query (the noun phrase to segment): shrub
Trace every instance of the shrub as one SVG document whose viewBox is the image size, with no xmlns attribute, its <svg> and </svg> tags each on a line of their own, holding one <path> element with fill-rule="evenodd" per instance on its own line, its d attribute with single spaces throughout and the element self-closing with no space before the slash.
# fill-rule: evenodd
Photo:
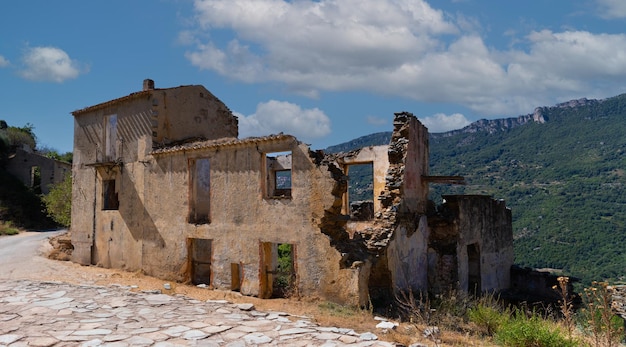
<svg viewBox="0 0 626 347">
<path fill-rule="evenodd" d="M 19 233 L 19 230 L 13 227 L 11 221 L 3 222 L 0 221 L 0 235 L 15 235 Z"/>
<path fill-rule="evenodd" d="M 62 182 L 59 183 L 52 186 L 48 195 L 44 196 L 43 200 L 45 204 L 48 215 L 56 222 L 69 228 L 71 220 L 72 181 L 71 173 L 68 173 Z"/>
<path fill-rule="evenodd" d="M 576 347 L 581 345 L 581 342 L 567 337 L 567 333 L 562 331 L 560 327 L 554 323 L 541 317 L 535 312 L 528 315 L 521 311 L 516 311 L 510 318 L 501 324 L 494 336 L 496 342 L 504 346 L 515 347 Z"/>
<path fill-rule="evenodd" d="M 501 325 L 506 323 L 510 317 L 510 313 L 507 309 L 503 312 L 497 307 L 484 302 L 479 302 L 476 306 L 468 310 L 468 318 L 470 322 L 476 324 L 481 333 L 488 336 L 492 336 L 499 329 Z"/>
</svg>

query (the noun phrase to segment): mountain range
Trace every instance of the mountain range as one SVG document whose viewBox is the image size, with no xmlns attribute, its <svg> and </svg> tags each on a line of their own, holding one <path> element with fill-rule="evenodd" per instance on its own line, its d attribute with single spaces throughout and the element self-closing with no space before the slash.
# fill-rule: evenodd
<svg viewBox="0 0 626 347">
<path fill-rule="evenodd" d="M 486 194 L 505 201 L 512 210 L 516 265 L 538 268 L 547 268 L 580 278 L 585 284 L 595 280 L 625 281 L 626 271 L 626 93 L 615 97 L 599 100 L 582 98 L 548 107 L 537 107 L 532 114 L 500 119 L 477 121 L 462 129 L 430 135 L 430 175 L 464 175 L 467 184 L 461 186 L 431 185 L 430 198 L 438 202 L 443 194 Z M 382 132 L 361 137 L 345 143 L 327 148 L 328 152 L 346 151 L 365 146 L 389 143 L 391 132 Z"/>
</svg>

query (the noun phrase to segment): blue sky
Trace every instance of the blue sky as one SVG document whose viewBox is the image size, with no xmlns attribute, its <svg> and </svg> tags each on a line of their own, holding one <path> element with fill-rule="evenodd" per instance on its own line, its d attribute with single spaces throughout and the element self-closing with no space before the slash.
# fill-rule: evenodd
<svg viewBox="0 0 626 347">
<path fill-rule="evenodd" d="M 500 118 L 532 113 L 535 108 L 582 97 L 605 98 L 626 92 L 626 0 L 540 0 L 518 1 L 484 0 L 291 0 L 89 0 L 9 0 L 0 4 L 0 117 L 15 127 L 33 123 L 40 145 L 64 152 L 73 150 L 73 124 L 72 111 L 139 91 L 145 78 L 154 79 L 157 89 L 200 83 L 228 105 L 240 120 L 240 137 L 284 132 L 294 135 L 318 149 L 376 132 L 389 131 L 394 112 L 412 111 L 433 133 L 460 128 L 480 118 Z"/>
</svg>

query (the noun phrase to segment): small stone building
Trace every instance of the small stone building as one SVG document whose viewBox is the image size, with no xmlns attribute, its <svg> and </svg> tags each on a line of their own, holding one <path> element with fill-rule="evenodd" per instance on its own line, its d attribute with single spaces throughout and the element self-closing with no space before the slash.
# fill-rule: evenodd
<svg viewBox="0 0 626 347">
<path fill-rule="evenodd" d="M 15 149 L 14 153 L 10 154 L 8 160 L 6 167 L 7 172 L 16 177 L 28 187 L 32 188 L 36 193 L 47 194 L 50 192 L 50 186 L 59 183 L 63 181 L 67 173 L 71 172 L 72 165 L 69 163 L 53 159 L 34 152 L 29 147 Z"/>
<path fill-rule="evenodd" d="M 204 87 L 195 85 L 157 90 L 151 80 L 146 80 L 142 91 L 73 112 L 75 123 L 72 225 L 73 261 L 83 264 L 138 271 L 164 279 L 201 284 L 265 298 L 293 295 L 317 296 L 343 303 L 363 306 L 387 302 L 398 291 L 441 291 L 447 289 L 488 291 L 508 288 L 513 257 L 511 215 L 504 203 L 484 196 L 449 196 L 445 205 L 435 209 L 427 197 L 429 183 L 456 181 L 457 177 L 433 177 L 428 175 L 428 131 L 411 113 L 396 113 L 392 138 L 389 146 L 373 146 L 346 153 L 330 154 L 314 151 L 291 135 L 281 134 L 238 139 L 237 117 Z M 365 168 L 367 186 L 360 191 L 352 189 L 356 182 L 354 177 Z M 356 200 L 355 195 L 365 192 L 366 197 Z"/>
</svg>

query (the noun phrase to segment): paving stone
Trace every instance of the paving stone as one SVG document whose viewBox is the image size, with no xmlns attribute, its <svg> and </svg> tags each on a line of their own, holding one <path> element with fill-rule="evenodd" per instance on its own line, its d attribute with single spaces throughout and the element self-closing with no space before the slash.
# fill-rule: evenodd
<svg viewBox="0 0 626 347">
<path fill-rule="evenodd" d="M 182 333 L 187 331 L 191 329 L 190 328 L 185 326 L 179 326 L 172 327 L 162 332 L 165 334 L 174 337 L 178 337 L 182 335 Z"/>
<path fill-rule="evenodd" d="M 202 328 L 202 330 L 209 334 L 216 334 L 221 333 L 228 330 L 232 329 L 234 327 L 225 325 L 223 326 L 208 326 L 204 328 Z"/>
<path fill-rule="evenodd" d="M 159 341 L 157 342 L 169 340 L 170 336 L 158 331 L 154 332 L 139 335 L 139 336 L 150 339 L 154 341 Z"/>
<path fill-rule="evenodd" d="M 99 335 L 107 335 L 112 333 L 112 331 L 108 329 L 90 329 L 88 330 L 80 330 L 76 331 L 70 335 L 82 336 Z"/>
<path fill-rule="evenodd" d="M 244 341 L 249 344 L 253 344 L 255 345 L 272 342 L 272 338 L 271 338 L 267 336 L 262 333 L 256 333 L 251 333 L 247 335 L 243 336 Z"/>
<path fill-rule="evenodd" d="M 103 341 L 99 339 L 94 339 L 85 342 L 81 344 L 81 347 L 97 347 L 102 345 L 103 343 Z"/>
<path fill-rule="evenodd" d="M 181 337 L 184 339 L 189 340 L 200 340 L 205 338 L 209 336 L 208 334 L 200 330 L 191 330 L 184 332 Z"/>
<path fill-rule="evenodd" d="M 237 307 L 238 308 L 241 310 L 246 311 L 250 311 L 254 309 L 254 305 L 250 303 L 246 303 L 242 304 L 238 304 Z"/>
<path fill-rule="evenodd" d="M 51 300 L 47 300 L 32 302 L 31 305 L 36 306 L 47 307 L 51 307 L 70 302 L 74 300 L 73 298 L 68 298 L 62 297 L 60 298 L 53 299 Z"/>
<path fill-rule="evenodd" d="M 229 331 L 227 332 L 219 335 L 223 338 L 228 341 L 231 341 L 236 340 L 241 338 L 247 334 L 246 332 L 236 331 Z"/>
<path fill-rule="evenodd" d="M 5 322 L 16 318 L 20 316 L 16 314 L 0 314 L 0 321 Z"/>
<path fill-rule="evenodd" d="M 155 341 L 148 338 L 143 337 L 139 336 L 135 336 L 130 338 L 123 341 L 123 342 L 127 343 L 131 346 L 139 346 L 152 345 Z"/>
<path fill-rule="evenodd" d="M 345 344 L 353 344 L 357 342 L 358 342 L 358 338 L 354 336 L 344 335 L 342 335 L 337 339 L 341 342 Z"/>
<path fill-rule="evenodd" d="M 185 324 L 189 327 L 193 329 L 200 329 L 209 326 L 209 324 L 202 322 L 195 321 L 188 324 Z"/>
<path fill-rule="evenodd" d="M 112 342 L 119 341 L 127 339 L 131 337 L 130 335 L 120 334 L 111 334 L 101 338 L 106 342 Z"/>
<path fill-rule="evenodd" d="M 335 340 L 339 339 L 342 335 L 330 332 L 324 332 L 322 333 L 318 333 L 313 335 L 316 339 L 323 340 Z"/>
<path fill-rule="evenodd" d="M 106 287 L 86 285 L 76 286 L 67 284 L 9 280 L 4 282 L 0 295 L 0 345 L 23 346 L 102 346 L 115 347 L 138 346 L 228 346 L 233 347 L 253 345 L 306 346 L 352 346 L 356 347 L 375 346 L 394 346 L 386 342 L 378 341 L 376 335 L 369 333 L 359 334 L 350 329 L 316 326 L 309 317 L 290 315 L 283 312 L 264 312 L 256 311 L 253 304 L 234 304 L 221 300 L 203 302 L 178 295 L 172 296 L 156 293 L 133 293 L 128 286 L 114 286 Z"/>
<path fill-rule="evenodd" d="M 53 346 L 55 345 L 60 341 L 56 339 L 51 337 L 30 337 L 25 339 L 29 346 L 44 347 Z"/>
<path fill-rule="evenodd" d="M 145 328 L 141 328 L 132 330 L 130 333 L 132 335 L 137 335 L 159 331 L 159 328 L 157 327 L 147 327 Z"/>
<path fill-rule="evenodd" d="M 302 333 L 312 333 L 316 331 L 314 329 L 298 328 L 292 328 L 290 329 L 280 330 L 279 333 L 281 335 L 304 334 Z"/>
<path fill-rule="evenodd" d="M 371 332 L 368 332 L 361 334 L 359 337 L 360 340 L 365 341 L 377 340 L 379 338 L 374 334 L 371 333 Z"/>
<path fill-rule="evenodd" d="M 5 335 L 0 335 L 0 344 L 7 345 L 8 345 L 22 338 L 23 337 L 22 335 L 12 334 L 7 334 Z"/>
<path fill-rule="evenodd" d="M 151 305 L 164 305 L 169 303 L 173 299 L 169 296 L 164 294 L 154 294 L 152 295 L 147 295 L 144 299 Z"/>
</svg>

